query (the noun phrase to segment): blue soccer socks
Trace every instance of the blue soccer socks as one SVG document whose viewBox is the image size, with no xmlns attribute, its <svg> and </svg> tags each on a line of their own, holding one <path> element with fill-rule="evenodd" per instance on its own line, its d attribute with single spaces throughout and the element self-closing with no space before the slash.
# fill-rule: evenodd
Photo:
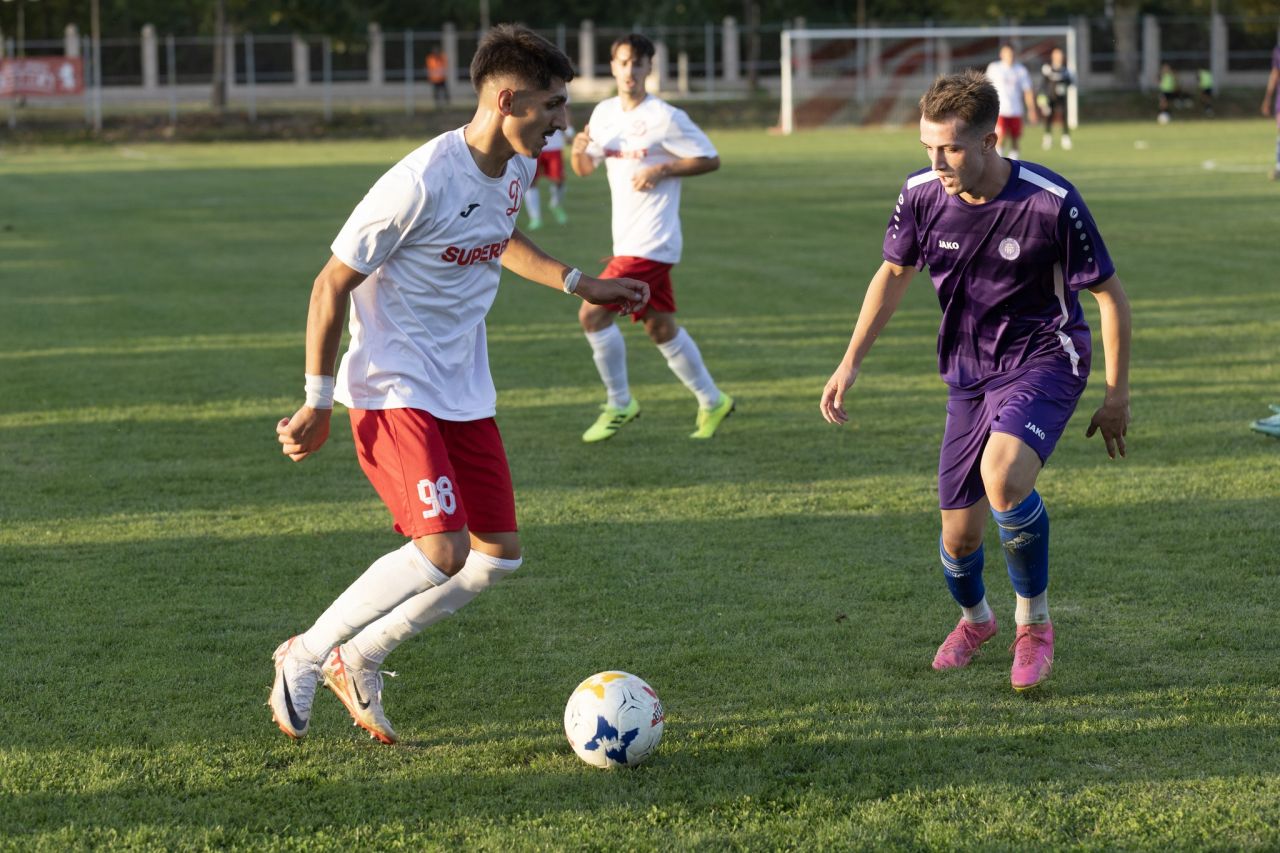
<svg viewBox="0 0 1280 853">
<path fill-rule="evenodd" d="M 1034 599 L 1045 592 L 1048 582 L 1049 518 L 1038 492 L 1034 490 L 1019 505 L 1007 511 L 991 511 L 998 525 L 1012 585 L 1020 598 Z"/>
<path fill-rule="evenodd" d="M 982 577 L 984 558 L 984 551 L 982 545 L 973 553 L 961 558 L 954 557 L 947 553 L 940 536 L 939 545 L 939 552 L 947 584 L 954 599 L 964 608 L 975 608 L 985 599 L 985 588 Z"/>
</svg>

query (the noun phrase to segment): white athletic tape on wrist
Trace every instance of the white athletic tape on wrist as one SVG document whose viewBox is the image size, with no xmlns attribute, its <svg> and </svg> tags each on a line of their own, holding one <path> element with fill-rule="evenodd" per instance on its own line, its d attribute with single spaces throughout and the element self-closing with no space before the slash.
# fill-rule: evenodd
<svg viewBox="0 0 1280 853">
<path fill-rule="evenodd" d="M 315 409 L 332 409 L 334 404 L 334 396 L 335 380 L 333 376 L 305 374 L 305 405 Z"/>
<path fill-rule="evenodd" d="M 571 294 L 575 293 L 577 287 L 582 274 L 581 270 L 577 268 L 572 268 L 565 276 L 563 284 L 563 289 L 565 293 Z"/>
</svg>

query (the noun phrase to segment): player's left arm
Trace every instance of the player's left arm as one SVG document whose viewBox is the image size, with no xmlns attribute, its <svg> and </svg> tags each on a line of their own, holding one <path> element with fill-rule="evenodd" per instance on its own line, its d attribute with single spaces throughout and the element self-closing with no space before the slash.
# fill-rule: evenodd
<svg viewBox="0 0 1280 853">
<path fill-rule="evenodd" d="M 1088 288 L 1098 301 L 1105 358 L 1106 388 L 1103 404 L 1094 413 L 1086 433 L 1087 438 L 1101 430 L 1109 457 L 1126 456 L 1125 436 L 1131 419 L 1130 408 L 1129 372 L 1131 337 L 1131 311 L 1129 301 L 1119 278 L 1115 274 L 1100 284 Z"/>
<path fill-rule="evenodd" d="M 633 188 L 639 191 L 652 190 L 662 179 L 690 177 L 716 171 L 720 166 L 720 158 L 716 156 L 682 158 L 637 170 L 632 180 Z"/>
<path fill-rule="evenodd" d="M 649 286 L 644 282 L 626 278 L 600 279 L 579 272 L 575 282 L 569 282 L 574 269 L 546 253 L 519 230 L 515 229 L 501 258 L 503 267 L 528 280 L 557 289 L 566 289 L 592 304 L 618 304 L 623 306 L 623 313 L 631 313 L 643 307 L 649 299 Z"/>
</svg>

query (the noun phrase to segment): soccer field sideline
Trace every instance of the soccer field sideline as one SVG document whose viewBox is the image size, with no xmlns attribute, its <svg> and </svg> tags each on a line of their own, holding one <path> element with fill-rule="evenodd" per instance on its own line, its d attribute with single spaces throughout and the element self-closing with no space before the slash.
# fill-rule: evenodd
<svg viewBox="0 0 1280 853">
<path fill-rule="evenodd" d="M 790 138 L 712 130 L 725 168 L 685 187 L 686 258 L 677 271 L 682 314 L 741 408 L 709 446 L 690 447 L 691 406 L 655 353 L 634 345 L 630 370 L 646 414 L 626 434 L 592 449 L 577 442 L 600 400 L 588 352 L 565 296 L 505 278 L 490 324 L 492 357 L 529 561 L 515 577 L 398 652 L 386 701 L 407 743 L 391 749 L 367 742 L 326 695 L 307 743 L 286 743 L 263 709 L 272 648 L 396 536 L 358 470 L 344 423 L 318 458 L 296 467 L 279 460 L 271 425 L 298 402 L 307 289 L 339 224 L 361 191 L 415 141 L 145 146 L 0 151 L 0 585 L 14 694 L 0 713 L 0 847 L 133 847 L 687 848 L 691 847 L 1268 849 L 1280 844 L 1280 722 L 1275 670 L 1277 443 L 1246 428 L 1280 397 L 1280 297 L 1273 285 L 1276 184 L 1248 168 L 1274 151 L 1268 121 L 1081 127 L 1076 150 L 1042 156 L 1084 191 L 1135 305 L 1131 458 L 1113 463 L 1083 429 L 1101 394 L 1097 373 L 1041 482 L 1054 523 L 1054 611 L 1062 642 L 1053 684 L 1038 698 L 1011 694 L 1003 634 L 969 672 L 935 674 L 927 662 L 955 615 L 937 566 L 936 457 L 944 392 L 935 373 L 936 300 L 921 275 L 868 362 L 844 430 L 821 423 L 816 401 L 846 342 L 899 185 L 924 160 L 910 131 L 824 131 Z M 657 756 L 631 774 L 606 774 L 578 763 L 559 728 L 565 700 L 582 677 L 613 667 L 641 674 L 665 700 L 668 730 Z M 609 250 L 604 186 L 570 182 L 570 227 L 537 233 L 545 247 L 587 267 Z M 1000 566 L 987 562 L 993 607 L 1011 625 L 1011 593 Z"/>
</svg>

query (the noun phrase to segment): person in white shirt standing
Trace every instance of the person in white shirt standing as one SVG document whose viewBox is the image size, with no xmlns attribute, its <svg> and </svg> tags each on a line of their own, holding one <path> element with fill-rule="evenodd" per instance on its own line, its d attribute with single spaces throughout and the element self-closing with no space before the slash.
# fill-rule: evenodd
<svg viewBox="0 0 1280 853">
<path fill-rule="evenodd" d="M 640 280 L 591 278 L 545 254 L 514 226 L 539 153 L 552 134 L 568 126 L 566 83 L 574 77 L 570 61 L 553 45 L 523 26 L 499 25 L 484 36 L 470 68 L 479 103 L 472 121 L 417 148 L 386 173 L 357 205 L 331 247 L 333 254 L 314 282 L 306 327 L 306 404 L 276 426 L 283 453 L 298 462 L 320 449 L 328 436 L 334 399 L 348 406 L 360 465 L 393 516 L 396 529 L 411 541 L 375 561 L 305 632 L 281 643 L 274 653 L 275 677 L 269 703 L 278 728 L 296 740 L 307 733 L 314 694 L 321 680 L 339 697 L 358 725 L 384 744 L 398 740 L 382 709 L 382 661 L 398 644 L 456 610 L 522 564 L 511 478 L 495 416 L 496 393 L 489 369 L 484 321 L 496 295 L 501 268 L 591 301 L 638 311 L 648 301 L 648 287 Z M 348 301 L 351 305 L 350 344 L 334 380 L 334 369 Z"/>
<path fill-rule="evenodd" d="M 720 166 L 718 153 L 708 138 L 683 111 L 646 92 L 645 82 L 653 64 L 654 46 L 646 37 L 633 33 L 616 40 L 611 47 L 611 69 L 619 94 L 599 104 L 573 143 L 571 166 L 577 175 L 586 177 L 605 161 L 612 202 L 613 256 L 601 276 L 623 276 L 648 282 L 651 302 L 635 315 L 683 384 L 697 397 L 699 407 L 692 439 L 709 439 L 735 407 L 734 399 L 717 388 L 692 337 L 678 324 L 670 271 L 681 258 L 682 238 L 679 210 L 682 178 L 712 172 Z M 594 360 L 608 394 L 599 419 L 583 434 L 583 442 L 605 441 L 638 415 L 641 408 L 628 387 L 625 339 L 615 323 L 618 306 L 582 305 L 578 317 L 592 349 Z"/>
<path fill-rule="evenodd" d="M 1020 159 L 1019 145 L 1024 119 L 1031 121 L 1038 115 L 1033 86 L 1029 73 L 1024 65 L 1015 59 L 1014 48 L 1009 44 L 1003 44 L 999 51 L 999 60 L 989 63 L 985 73 L 995 87 L 999 98 L 1000 107 L 996 130 L 997 136 L 997 147 L 1002 156 L 1005 152 L 1005 141 L 1009 141 L 1008 155 L 1013 159 Z"/>
</svg>

